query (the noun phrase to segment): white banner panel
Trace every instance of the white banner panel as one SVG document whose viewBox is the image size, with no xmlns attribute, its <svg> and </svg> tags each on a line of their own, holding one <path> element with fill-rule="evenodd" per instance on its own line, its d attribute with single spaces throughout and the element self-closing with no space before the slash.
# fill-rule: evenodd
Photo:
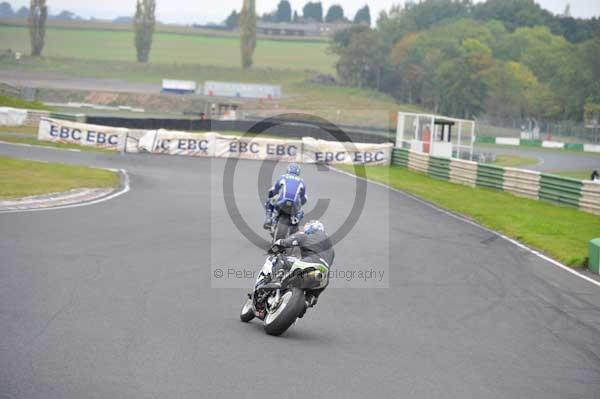
<svg viewBox="0 0 600 399">
<path fill-rule="evenodd" d="M 496 144 L 501 145 L 513 145 L 517 146 L 520 145 L 520 139 L 518 138 L 504 137 L 496 137 Z"/>
<path fill-rule="evenodd" d="M 560 149 L 564 148 L 564 143 L 562 142 L 547 141 L 543 141 L 542 143 L 542 147 L 547 148 L 551 148 Z"/>
<path fill-rule="evenodd" d="M 214 156 L 215 144 L 215 133 L 192 133 L 162 130 L 155 131 L 148 131 L 144 136 L 139 139 L 138 146 L 138 151 L 143 152 L 149 152 L 159 154 L 181 155 L 188 156 Z"/>
<path fill-rule="evenodd" d="M 125 140 L 127 129 L 87 124 L 46 118 L 41 118 L 38 131 L 38 140 L 47 141 L 76 144 L 86 146 L 90 146 L 112 150 L 122 150 Z"/>
<path fill-rule="evenodd" d="M 124 146 L 124 151 L 128 153 L 134 153 L 143 152 L 139 147 L 140 140 L 141 140 L 148 134 L 157 131 L 153 131 L 134 129 L 128 129 L 126 136 L 126 140 Z"/>
<path fill-rule="evenodd" d="M 303 138 L 303 147 L 302 160 L 306 163 L 348 164 L 383 165 L 390 165 L 393 143 L 380 144 L 347 143 L 319 140 L 312 138 Z"/>
<path fill-rule="evenodd" d="M 27 117 L 27 110 L 8 107 L 0 107 L 0 126 L 21 126 L 25 124 Z"/>
<path fill-rule="evenodd" d="M 600 145 L 588 144 L 584 144 L 584 151 L 587 152 L 600 152 Z"/>
<path fill-rule="evenodd" d="M 222 157 L 230 157 L 243 159 L 274 160 L 286 162 L 301 162 L 302 156 L 302 140 L 286 140 L 267 138 L 235 137 L 231 137 L 219 135 L 216 140 L 216 147 L 215 156 Z"/>
</svg>

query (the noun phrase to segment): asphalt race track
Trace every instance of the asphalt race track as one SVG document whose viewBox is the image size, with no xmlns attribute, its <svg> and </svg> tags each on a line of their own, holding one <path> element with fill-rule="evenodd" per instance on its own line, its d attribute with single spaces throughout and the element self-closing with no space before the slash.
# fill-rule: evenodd
<svg viewBox="0 0 600 399">
<path fill-rule="evenodd" d="M 238 314 L 246 289 L 215 287 L 214 268 L 259 268 L 264 254 L 237 230 L 226 210 L 221 188 L 226 160 L 177 157 L 83 153 L 0 145 L 0 155 L 126 169 L 131 176 L 131 191 L 108 202 L 79 208 L 0 215 L 0 398 L 54 399 L 125 398 L 303 397 L 344 398 L 600 398 L 600 287 L 537 257 L 487 231 L 450 216 L 399 193 L 369 183 L 364 211 L 350 234 L 336 246 L 335 268 L 351 270 L 374 269 L 385 271 L 389 288 L 366 288 L 373 282 L 334 280 L 316 307 L 279 339 L 265 335 L 260 322 L 240 323 Z M 311 205 L 320 197 L 331 199 L 323 219 L 330 230 L 335 230 L 346 217 L 354 199 L 355 179 L 335 172 L 304 167 Z M 259 226 L 263 219 L 256 187 L 261 161 L 241 161 L 236 171 L 236 201 L 249 226 Z M 250 287 L 252 280 L 227 282 Z"/>
<path fill-rule="evenodd" d="M 600 170 L 600 154 L 578 152 L 559 150 L 550 150 L 537 148 L 516 146 L 476 145 L 475 150 L 477 152 L 520 156 L 525 157 L 533 157 L 540 160 L 536 165 L 527 165 L 519 168 L 544 172 L 587 171 L 591 174 L 593 170 Z"/>
</svg>

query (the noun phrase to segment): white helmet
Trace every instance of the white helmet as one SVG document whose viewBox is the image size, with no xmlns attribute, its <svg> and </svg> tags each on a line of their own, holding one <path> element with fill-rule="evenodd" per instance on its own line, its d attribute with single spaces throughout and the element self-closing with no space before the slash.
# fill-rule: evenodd
<svg viewBox="0 0 600 399">
<path fill-rule="evenodd" d="M 311 234 L 317 231 L 324 232 L 324 227 L 323 223 L 317 220 L 311 220 L 304 225 L 304 229 L 303 230 L 305 234 Z"/>
</svg>

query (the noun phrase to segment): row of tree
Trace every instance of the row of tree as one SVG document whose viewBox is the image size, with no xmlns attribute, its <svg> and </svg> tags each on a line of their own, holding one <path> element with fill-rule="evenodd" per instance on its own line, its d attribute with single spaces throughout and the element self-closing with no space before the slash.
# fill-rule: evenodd
<svg viewBox="0 0 600 399">
<path fill-rule="evenodd" d="M 342 6 L 338 4 L 331 5 L 325 14 L 324 13 L 322 2 L 309 2 L 305 4 L 302 10 L 302 16 L 299 15 L 297 11 L 293 11 L 289 0 L 281 0 L 275 10 L 271 12 L 263 14 L 259 19 L 265 22 L 296 23 L 311 22 L 324 22 L 328 23 L 345 22 L 351 22 L 346 16 Z M 369 5 L 366 5 L 357 11 L 352 22 L 358 24 L 371 25 L 371 17 Z M 240 25 L 240 13 L 234 9 L 223 23 L 230 29 L 237 29 Z"/>
<path fill-rule="evenodd" d="M 395 7 L 379 16 L 375 30 L 365 26 L 356 26 L 336 34 L 330 50 L 339 56 L 336 66 L 339 78 L 346 85 L 371 88 L 389 93 L 400 101 L 422 106 L 440 113 L 469 118 L 485 114 L 515 121 L 531 117 L 558 119 L 582 120 L 586 104 L 600 104 L 600 31 L 597 19 L 578 20 L 565 16 L 554 16 L 541 8 L 531 0 L 491 0 L 473 5 L 469 0 L 426 0 L 418 4 L 408 3 L 403 7 Z M 559 27 L 568 25 L 577 27 L 569 30 Z"/>
<path fill-rule="evenodd" d="M 137 60 L 140 62 L 148 62 L 156 21 L 155 16 L 156 0 L 137 0 L 135 14 L 133 19 L 134 29 L 134 43 L 136 48 Z M 30 35 L 31 49 L 32 56 L 41 56 L 45 44 L 46 26 L 46 22 L 48 18 L 48 8 L 45 0 L 30 0 L 30 6 L 28 10 L 28 22 Z"/>
<path fill-rule="evenodd" d="M 23 6 L 17 10 L 13 10 L 12 6 L 7 2 L 2 2 L 0 5 L 0 18 L 4 18 L 8 19 L 13 18 L 17 18 L 21 19 L 28 18 L 30 13 L 30 8 Z M 72 12 L 67 10 L 64 10 L 59 13 L 54 15 L 48 15 L 48 19 L 65 20 L 79 20 L 83 19 Z"/>
</svg>

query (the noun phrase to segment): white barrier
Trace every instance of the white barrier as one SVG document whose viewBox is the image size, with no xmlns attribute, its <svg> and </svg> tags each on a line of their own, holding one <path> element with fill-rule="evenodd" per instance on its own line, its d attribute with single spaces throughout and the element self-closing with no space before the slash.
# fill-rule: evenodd
<svg viewBox="0 0 600 399">
<path fill-rule="evenodd" d="M 195 134 L 183 132 L 161 130 L 155 131 L 149 131 L 139 138 L 138 143 L 136 148 L 138 152 L 148 152 L 156 154 L 184 155 L 185 156 L 214 156 L 215 140 L 215 134 L 211 133 Z M 127 152 L 135 152 L 130 150 L 128 145 Z"/>
<path fill-rule="evenodd" d="M 519 146 L 520 144 L 520 139 L 518 138 L 504 137 L 496 137 L 496 144 L 503 145 L 508 145 Z"/>
<path fill-rule="evenodd" d="M 42 118 L 39 125 L 38 138 L 40 140 L 91 146 L 107 149 L 133 153 L 142 152 L 188 156 L 217 157 L 295 162 L 341 164 L 390 165 L 393 143 L 381 144 L 344 143 L 306 138 L 299 140 L 291 140 L 270 138 L 226 136 L 214 132 L 206 133 L 195 133 L 160 130 L 144 131 L 93 125 L 47 118 Z"/>
<path fill-rule="evenodd" d="M 590 144 L 584 144 L 584 152 L 600 152 L 600 145 Z"/>
<path fill-rule="evenodd" d="M 38 139 L 44 141 L 75 144 L 100 148 L 118 151 L 123 150 L 124 146 L 127 129 L 87 124 L 46 118 L 41 118 L 38 130 Z"/>
<path fill-rule="evenodd" d="M 542 147 L 547 148 L 559 149 L 563 149 L 565 145 L 563 142 L 545 141 L 542 142 Z"/>
<path fill-rule="evenodd" d="M 302 162 L 303 144 L 301 140 L 287 140 L 268 138 L 227 136 L 217 135 L 215 156 L 220 157 L 262 160 L 274 160 L 286 162 Z"/>
<path fill-rule="evenodd" d="M 27 119 L 27 110 L 7 107 L 0 107 L 0 126 L 20 126 L 24 125 Z"/>
<path fill-rule="evenodd" d="M 322 162 L 332 164 L 356 164 L 379 165 L 390 165 L 393 143 L 381 144 L 348 143 L 319 140 L 310 137 L 306 137 L 302 139 L 303 148 L 302 155 L 302 162 L 309 163 L 317 163 Z"/>
</svg>

